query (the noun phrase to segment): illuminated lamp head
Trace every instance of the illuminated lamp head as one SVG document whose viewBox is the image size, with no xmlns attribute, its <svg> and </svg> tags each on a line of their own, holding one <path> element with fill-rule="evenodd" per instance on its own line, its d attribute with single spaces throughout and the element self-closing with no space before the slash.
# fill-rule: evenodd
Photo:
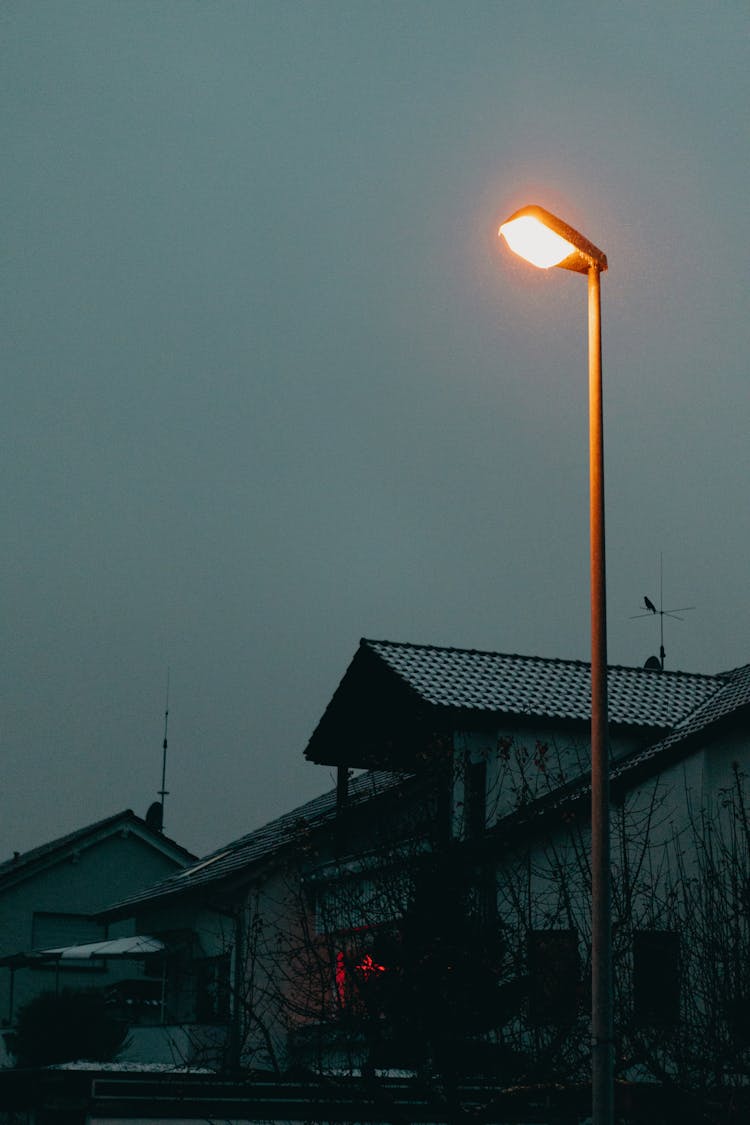
<svg viewBox="0 0 750 1125">
<path fill-rule="evenodd" d="M 600 271 L 608 269 L 606 255 L 565 222 L 539 206 L 530 205 L 514 213 L 500 227 L 498 232 L 513 252 L 539 268 L 547 269 L 555 266 L 586 274 L 592 267 Z"/>
</svg>

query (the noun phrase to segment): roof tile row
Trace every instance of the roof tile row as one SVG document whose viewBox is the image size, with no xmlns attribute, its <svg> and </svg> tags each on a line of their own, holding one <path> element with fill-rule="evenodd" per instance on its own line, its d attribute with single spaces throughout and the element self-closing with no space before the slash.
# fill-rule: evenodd
<svg viewBox="0 0 750 1125">
<path fill-rule="evenodd" d="M 585 662 L 371 640 L 363 638 L 360 645 L 373 653 L 425 702 L 440 707 L 568 720 L 587 720 L 590 715 L 590 665 Z M 723 681 L 715 676 L 612 666 L 608 669 L 609 716 L 611 722 L 633 725 L 669 727 L 719 689 Z"/>
</svg>

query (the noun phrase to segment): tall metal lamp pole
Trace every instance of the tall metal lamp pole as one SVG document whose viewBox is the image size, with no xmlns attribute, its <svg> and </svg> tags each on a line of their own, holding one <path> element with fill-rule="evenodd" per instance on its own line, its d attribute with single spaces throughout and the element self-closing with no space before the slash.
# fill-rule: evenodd
<svg viewBox="0 0 750 1125">
<path fill-rule="evenodd" d="M 612 1125 L 614 1114 L 614 1060 L 610 872 L 609 789 L 605 559 L 602 376 L 600 274 L 607 269 L 606 255 L 570 226 L 540 206 L 527 206 L 514 213 L 499 229 L 511 250 L 540 268 L 556 266 L 588 275 L 589 443 L 590 514 L 591 687 L 591 870 L 592 890 L 591 913 L 592 954 L 592 1125 Z"/>
</svg>

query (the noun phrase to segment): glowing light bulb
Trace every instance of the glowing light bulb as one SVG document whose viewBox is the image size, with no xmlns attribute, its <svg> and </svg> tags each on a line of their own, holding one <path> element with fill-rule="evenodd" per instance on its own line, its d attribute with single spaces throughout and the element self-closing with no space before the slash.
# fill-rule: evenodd
<svg viewBox="0 0 750 1125">
<path fill-rule="evenodd" d="M 547 269 L 557 265 L 576 252 L 576 247 L 571 243 L 553 231 L 538 219 L 528 215 L 523 215 L 502 224 L 499 231 L 512 251 L 539 268 Z"/>
</svg>

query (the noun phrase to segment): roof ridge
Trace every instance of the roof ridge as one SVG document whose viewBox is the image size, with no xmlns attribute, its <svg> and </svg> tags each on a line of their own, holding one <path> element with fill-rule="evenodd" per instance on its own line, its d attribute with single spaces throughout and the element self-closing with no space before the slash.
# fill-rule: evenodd
<svg viewBox="0 0 750 1125">
<path fill-rule="evenodd" d="M 139 819 L 133 811 L 128 808 L 87 825 L 37 845 L 23 852 L 17 852 L 10 858 L 0 863 L 0 875 L 12 870 L 17 870 L 36 859 L 62 848 L 95 832 L 109 825 L 125 819 Z"/>
<path fill-rule="evenodd" d="M 22 852 L 15 853 L 8 859 L 0 862 L 0 879 L 23 870 L 55 853 L 84 840 L 93 835 L 119 823 L 129 823 L 148 832 L 155 840 L 160 840 L 173 849 L 182 853 L 188 862 L 195 858 L 193 853 L 170 837 L 161 832 L 155 832 L 146 821 L 131 809 L 127 808 L 109 816 L 105 817 Z"/>
<path fill-rule="evenodd" d="M 377 645 L 397 649 L 402 649 L 494 657 L 499 657 L 504 659 L 529 661 L 549 665 L 562 665 L 570 667 L 590 668 L 590 660 L 575 658 L 541 656 L 515 652 L 504 652 L 497 650 L 471 648 L 373 638 L 360 637 L 360 647 L 367 647 Z M 658 673 L 660 677 L 680 678 L 689 677 L 695 679 L 716 681 L 741 669 L 736 669 L 721 673 L 709 673 L 685 671 L 676 669 L 659 669 Z M 616 664 L 607 662 L 608 670 L 635 672 L 652 675 L 657 671 L 641 665 Z"/>
<path fill-rule="evenodd" d="M 393 641 L 385 639 L 367 638 L 363 636 L 360 640 L 360 646 L 379 645 L 395 648 L 450 653 L 456 653 L 465 655 L 496 656 L 511 659 L 533 660 L 548 663 L 559 663 L 584 666 L 588 666 L 590 662 L 571 658 L 533 656 L 527 654 L 503 652 L 495 650 L 440 645 L 425 643 Z"/>
<path fill-rule="evenodd" d="M 750 668 L 750 663 L 746 663 L 729 669 L 724 670 L 716 674 L 718 679 L 728 680 L 732 680 L 747 672 Z"/>
</svg>

